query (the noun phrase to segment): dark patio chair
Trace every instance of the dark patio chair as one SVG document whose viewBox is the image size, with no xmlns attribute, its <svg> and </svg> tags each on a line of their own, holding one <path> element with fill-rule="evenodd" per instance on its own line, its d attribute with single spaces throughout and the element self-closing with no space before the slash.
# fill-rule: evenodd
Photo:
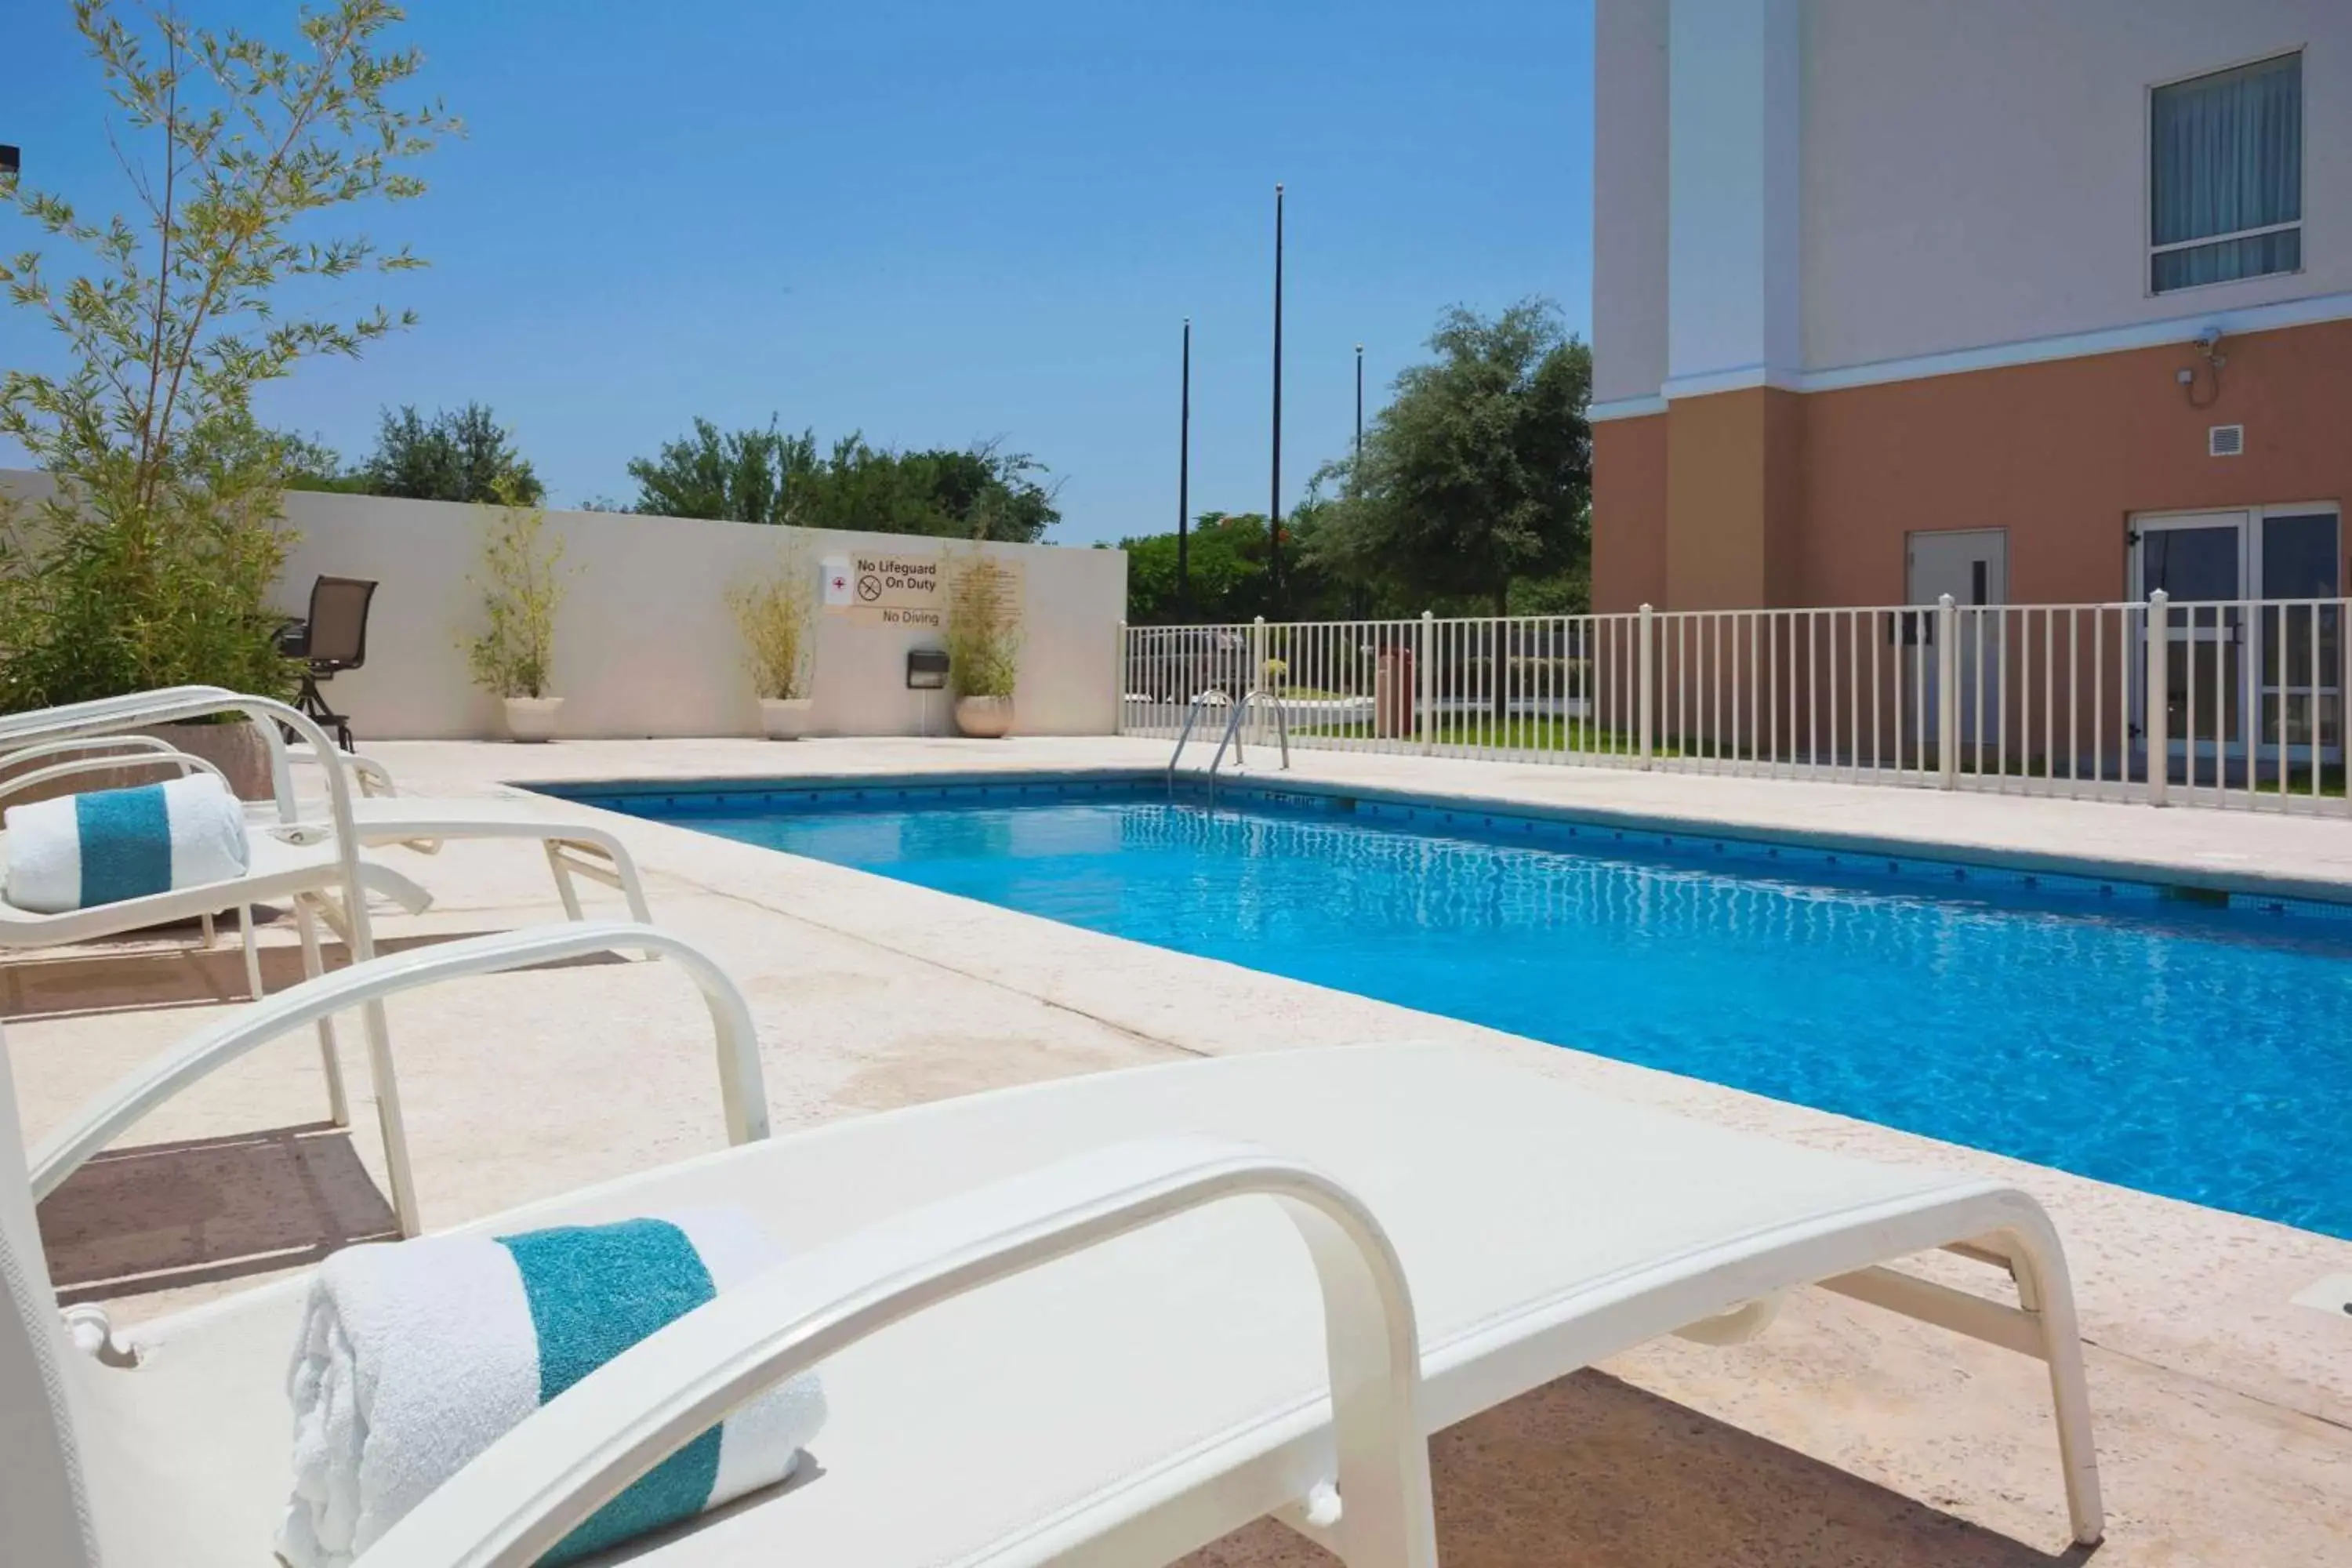
<svg viewBox="0 0 2352 1568">
<path fill-rule="evenodd" d="M 307 619 L 288 621 L 278 635 L 279 652 L 306 662 L 296 707 L 325 727 L 332 728 L 341 747 L 348 752 L 355 748 L 348 716 L 331 710 L 319 686 L 338 672 L 361 668 L 364 663 L 368 614 L 376 582 L 322 575 L 314 580 Z"/>
</svg>

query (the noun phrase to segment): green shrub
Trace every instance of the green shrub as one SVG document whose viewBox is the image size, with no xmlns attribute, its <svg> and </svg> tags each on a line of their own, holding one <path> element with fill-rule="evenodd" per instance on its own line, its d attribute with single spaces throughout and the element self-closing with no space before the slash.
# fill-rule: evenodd
<svg viewBox="0 0 2352 1568">
<path fill-rule="evenodd" d="M 279 491 L 267 441 L 198 430 L 184 437 L 162 479 L 142 484 L 134 458 L 120 446 L 49 453 L 56 492 L 36 504 L 0 500 L 0 709 L 16 711 L 181 684 L 207 684 L 280 699 L 294 690 L 297 667 L 278 654 L 274 638 L 281 618 L 265 607 L 293 538 L 277 524 Z"/>
</svg>

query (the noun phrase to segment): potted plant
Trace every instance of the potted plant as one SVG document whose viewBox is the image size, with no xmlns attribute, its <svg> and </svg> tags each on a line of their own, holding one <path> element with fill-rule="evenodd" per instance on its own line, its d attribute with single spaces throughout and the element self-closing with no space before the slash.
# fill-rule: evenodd
<svg viewBox="0 0 2352 1568">
<path fill-rule="evenodd" d="M 1011 731 L 1014 720 L 1013 700 L 1022 637 L 1020 583 L 1003 562 L 976 550 L 950 560 L 947 640 L 955 723 L 965 736 L 999 739 Z"/>
<path fill-rule="evenodd" d="M 763 732 L 771 740 L 792 741 L 807 734 L 813 708 L 813 632 L 809 567 L 800 549 L 787 545 L 776 571 L 767 578 L 732 589 L 727 598 L 743 640 L 745 658 L 760 706 Z"/>
<path fill-rule="evenodd" d="M 509 736 L 516 742 L 546 742 L 556 732 L 562 699 L 550 692 L 554 621 L 563 594 L 560 568 L 564 551 L 562 540 L 546 536 L 544 513 L 502 486 L 500 501 L 487 522 L 478 576 L 469 579 L 483 594 L 485 629 L 466 645 L 469 665 L 477 683 L 502 700 Z"/>
</svg>

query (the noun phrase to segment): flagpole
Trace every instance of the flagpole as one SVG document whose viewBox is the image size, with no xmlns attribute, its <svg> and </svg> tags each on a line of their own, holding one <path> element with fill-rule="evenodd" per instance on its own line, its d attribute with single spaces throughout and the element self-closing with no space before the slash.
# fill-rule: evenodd
<svg viewBox="0 0 2352 1568">
<path fill-rule="evenodd" d="M 1182 325 L 1180 416 L 1179 514 L 1177 534 L 1177 607 L 1179 621 L 1190 620 L 1188 540 L 1189 520 L 1189 398 L 1191 328 L 1188 316 Z"/>
<path fill-rule="evenodd" d="M 1284 601 L 1284 577 L 1281 547 L 1281 450 L 1283 341 L 1284 185 L 1277 182 L 1276 190 L 1270 497 L 1268 517 L 1270 582 L 1270 603 L 1279 619 Z"/>
</svg>

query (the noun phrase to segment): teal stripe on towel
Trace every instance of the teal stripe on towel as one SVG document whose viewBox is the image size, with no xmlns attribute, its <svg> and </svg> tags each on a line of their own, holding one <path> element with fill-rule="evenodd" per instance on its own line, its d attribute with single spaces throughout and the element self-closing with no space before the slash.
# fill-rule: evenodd
<svg viewBox="0 0 2352 1568">
<path fill-rule="evenodd" d="M 168 812 L 161 784 L 80 794 L 74 798 L 80 865 L 79 905 L 84 908 L 169 891 L 172 886 L 172 852 Z"/>
<path fill-rule="evenodd" d="M 500 1239 L 518 1263 L 539 1345 L 542 1405 L 632 1345 L 715 1297 L 715 1286 L 691 1242 L 677 1226 L 659 1220 L 640 1219 L 597 1226 L 560 1227 Z M 717 1478 L 722 1435 L 716 1426 L 660 1463 L 590 1517 L 540 1560 L 541 1568 L 569 1563 L 648 1531 L 699 1513 L 708 1503 Z"/>
</svg>

